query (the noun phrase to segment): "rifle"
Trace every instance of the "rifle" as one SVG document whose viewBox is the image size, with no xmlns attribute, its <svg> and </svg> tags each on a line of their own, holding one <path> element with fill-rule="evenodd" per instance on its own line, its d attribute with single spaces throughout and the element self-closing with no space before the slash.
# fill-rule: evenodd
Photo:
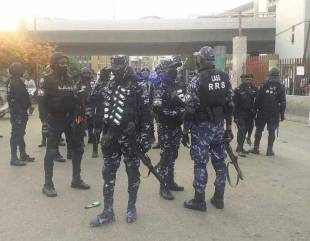
<svg viewBox="0 0 310 241">
<path fill-rule="evenodd" d="M 244 177 L 242 172 L 239 166 L 238 161 L 238 157 L 234 154 L 231 146 L 229 143 L 229 141 L 225 141 L 225 145 L 226 151 L 230 159 L 230 161 L 228 161 L 226 166 L 227 172 L 227 178 L 228 182 L 231 187 L 235 187 L 238 185 L 239 181 L 240 180 L 244 180 Z M 231 165 L 233 165 L 237 173 L 237 180 L 235 185 L 232 185 L 230 176 L 229 171 L 229 165 L 233 164 Z"/>
<path fill-rule="evenodd" d="M 166 187 L 167 185 L 159 174 L 156 170 L 152 164 L 150 157 L 142 151 L 142 150 L 135 142 L 136 138 L 136 130 L 135 125 L 133 122 L 129 122 L 128 125 L 127 129 L 123 131 L 128 134 L 129 140 L 133 141 L 135 143 L 132 143 L 135 147 L 136 152 L 137 150 L 137 156 L 139 160 L 141 160 L 144 165 L 148 168 L 149 172 L 149 174 L 152 173 L 160 183 L 162 185 Z M 115 139 L 116 138 L 117 139 L 121 133 L 121 132 L 120 128 L 114 125 L 111 125 L 107 133 L 103 138 L 103 147 L 110 148 L 113 138 Z"/>
<path fill-rule="evenodd" d="M 138 157 L 142 162 L 148 169 L 149 170 L 149 174 L 152 173 L 160 183 L 162 185 L 165 187 L 167 186 L 167 185 L 159 174 L 156 170 L 152 164 L 150 157 L 146 154 L 141 151 L 143 150 L 139 150 L 138 153 Z"/>
</svg>

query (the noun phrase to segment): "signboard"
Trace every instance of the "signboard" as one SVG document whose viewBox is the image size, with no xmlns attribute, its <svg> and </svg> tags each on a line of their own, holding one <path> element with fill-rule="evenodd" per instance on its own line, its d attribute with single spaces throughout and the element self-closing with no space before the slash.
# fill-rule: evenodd
<svg viewBox="0 0 310 241">
<path fill-rule="evenodd" d="M 296 69 L 296 75 L 299 76 L 304 76 L 305 75 L 305 71 L 304 66 L 297 66 Z"/>
</svg>

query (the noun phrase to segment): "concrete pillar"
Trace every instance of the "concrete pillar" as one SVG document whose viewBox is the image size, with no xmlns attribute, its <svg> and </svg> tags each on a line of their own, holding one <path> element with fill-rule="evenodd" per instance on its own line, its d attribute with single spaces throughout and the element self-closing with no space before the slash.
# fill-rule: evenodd
<svg viewBox="0 0 310 241">
<path fill-rule="evenodd" d="M 215 55 L 215 65 L 216 69 L 223 70 L 225 69 L 226 65 L 226 59 L 227 47 L 225 46 L 216 46 L 214 47 Z"/>
<path fill-rule="evenodd" d="M 240 76 L 244 73 L 243 69 L 246 62 L 247 56 L 247 38 L 248 37 L 244 36 L 233 37 L 233 71 L 232 86 L 233 88 L 237 87 L 240 83 Z"/>
</svg>

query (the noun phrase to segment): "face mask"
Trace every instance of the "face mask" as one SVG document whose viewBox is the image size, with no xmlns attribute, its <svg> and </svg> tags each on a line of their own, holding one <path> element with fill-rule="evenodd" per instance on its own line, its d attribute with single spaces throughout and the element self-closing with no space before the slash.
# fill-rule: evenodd
<svg viewBox="0 0 310 241">
<path fill-rule="evenodd" d="M 68 67 L 66 66 L 62 66 L 60 67 L 59 65 L 58 70 L 58 72 L 63 75 L 66 75 L 68 71 Z"/>
</svg>

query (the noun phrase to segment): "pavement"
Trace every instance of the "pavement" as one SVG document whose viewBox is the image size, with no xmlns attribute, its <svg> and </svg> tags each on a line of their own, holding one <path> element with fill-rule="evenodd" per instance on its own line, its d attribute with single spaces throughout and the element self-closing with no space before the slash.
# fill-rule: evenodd
<svg viewBox="0 0 310 241">
<path fill-rule="evenodd" d="M 141 178 L 141 186 L 137 203 L 138 219 L 135 224 L 127 224 L 125 219 L 127 200 L 127 178 L 123 163 L 117 175 L 114 210 L 116 215 L 116 222 L 100 228 L 89 228 L 89 221 L 101 212 L 102 207 L 85 210 L 84 206 L 95 201 L 102 201 L 102 157 L 95 159 L 91 158 L 91 146 L 87 144 L 82 165 L 83 179 L 91 185 L 91 190 L 81 191 L 70 188 L 72 169 L 70 161 L 63 163 L 55 163 L 54 172 L 54 182 L 58 194 L 58 198 L 46 198 L 41 191 L 44 179 L 43 170 L 44 148 L 39 148 L 41 125 L 36 113 L 30 117 L 27 129 L 26 141 L 29 154 L 35 156 L 36 160 L 25 167 L 13 167 L 9 166 L 10 150 L 9 146 L 10 124 L 8 117 L 0 119 L 0 134 L 5 135 L 0 140 L 0 241 L 94 241 L 98 240 L 123 241 L 275 241 L 310 241 L 310 128 L 303 124 L 287 121 L 281 124 L 279 136 L 275 144 L 276 157 L 265 157 L 267 139 L 264 135 L 261 147 L 262 156 L 250 155 L 239 160 L 246 179 L 236 188 L 227 187 L 225 195 L 225 210 L 217 210 L 209 204 L 207 213 L 196 212 L 183 208 L 183 202 L 193 197 L 192 181 L 193 177 L 193 163 L 190 158 L 188 149 L 181 147 L 176 166 L 176 178 L 178 183 L 185 186 L 185 192 L 175 193 L 175 201 L 167 201 L 159 198 L 159 186 L 154 177 Z M 209 181 L 206 192 L 209 201 L 214 191 L 213 183 L 215 175 L 211 165 L 209 165 Z M 159 150 L 150 150 L 150 156 L 155 164 L 159 159 Z M 143 166 L 141 170 L 142 176 L 146 176 L 147 171 Z M 65 147 L 60 151 L 66 155 Z"/>
</svg>

